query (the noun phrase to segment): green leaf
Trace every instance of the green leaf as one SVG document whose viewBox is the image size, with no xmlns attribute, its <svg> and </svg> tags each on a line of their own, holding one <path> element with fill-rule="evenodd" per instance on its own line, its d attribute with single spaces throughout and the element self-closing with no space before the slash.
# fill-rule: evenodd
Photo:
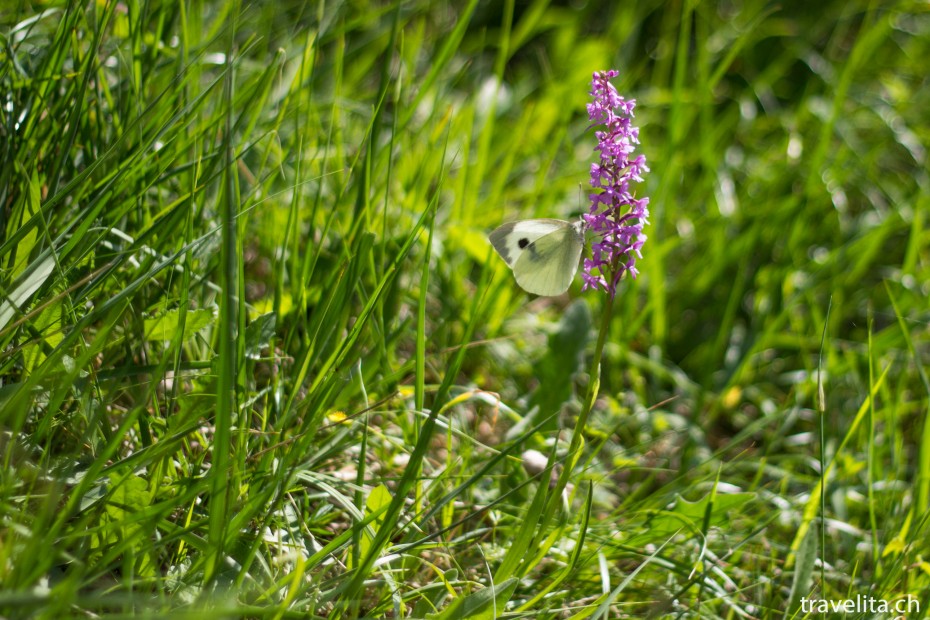
<svg viewBox="0 0 930 620">
<path fill-rule="evenodd" d="M 429 615 L 432 620 L 450 620 L 462 618 L 477 620 L 489 619 L 502 616 L 506 605 L 512 596 L 518 582 L 518 578 L 512 577 L 499 584 L 495 584 L 454 600 L 451 605 L 440 613 Z"/>
<path fill-rule="evenodd" d="M 269 312 L 260 316 L 255 319 L 247 326 L 245 336 L 245 350 L 246 356 L 252 359 L 256 359 L 260 357 L 262 350 L 269 346 L 271 341 L 275 334 L 276 320 L 276 316 L 273 312 Z"/>
<path fill-rule="evenodd" d="M 30 263 L 13 287 L 10 293 L 0 298 L 0 329 L 1 331 L 14 316 L 17 308 L 21 308 L 28 300 L 45 282 L 52 273 L 55 265 L 54 257 L 51 252 L 45 252 L 41 257 Z"/>
<path fill-rule="evenodd" d="M 180 314 L 178 309 L 172 309 L 157 317 L 145 319 L 144 325 L 145 341 L 169 341 L 173 340 L 180 325 Z M 187 340 L 200 330 L 214 322 L 214 312 L 205 309 L 187 310 L 182 341 Z"/>
<path fill-rule="evenodd" d="M 366 507 L 370 513 L 375 514 L 380 513 L 363 532 L 359 542 L 360 556 L 364 557 L 368 552 L 374 539 L 384 522 L 384 514 L 391 502 L 393 498 L 390 492 L 383 483 L 374 488 L 366 499 Z"/>
<path fill-rule="evenodd" d="M 389 506 L 393 498 L 390 492 L 384 484 L 381 484 L 374 488 L 369 495 L 366 501 L 366 506 L 371 513 L 377 513 Z M 376 519 L 374 523 L 379 523 L 380 519 Z"/>
<path fill-rule="evenodd" d="M 23 357 L 25 368 L 30 372 L 41 364 L 45 358 L 44 347 L 49 347 L 49 350 L 53 349 L 62 341 L 63 337 L 58 327 L 61 321 L 61 303 L 53 303 L 42 310 L 32 321 L 32 328 L 42 335 L 42 340 L 32 341 L 23 348 Z"/>
<path fill-rule="evenodd" d="M 711 509 L 708 527 L 727 527 L 730 522 L 728 512 L 738 508 L 755 498 L 755 493 L 741 493 L 708 495 L 696 502 L 690 502 L 679 496 L 671 510 L 659 512 L 649 522 L 649 537 L 655 539 L 665 539 L 683 528 L 693 531 L 700 531 L 709 507 Z"/>
<path fill-rule="evenodd" d="M 135 559 L 135 568 L 140 576 L 153 576 L 157 573 L 150 551 L 151 540 L 147 525 L 139 519 L 139 513 L 150 505 L 152 497 L 148 481 L 141 477 L 133 475 L 124 476 L 114 473 L 109 476 L 109 485 L 112 485 L 112 491 L 106 501 L 103 512 L 100 516 L 101 527 L 91 538 L 91 548 L 103 551 L 115 546 L 122 545 Z M 90 493 L 81 505 L 91 506 L 94 496 L 99 496 L 106 488 L 102 484 L 95 493 Z"/>
</svg>

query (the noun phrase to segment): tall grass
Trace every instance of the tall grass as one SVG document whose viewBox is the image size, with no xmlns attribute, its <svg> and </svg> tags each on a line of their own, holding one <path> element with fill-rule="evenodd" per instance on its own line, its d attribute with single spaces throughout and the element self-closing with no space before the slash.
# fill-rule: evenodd
<svg viewBox="0 0 930 620">
<path fill-rule="evenodd" d="M 227 617 L 804 617 L 800 599 L 915 598 L 930 609 L 927 521 L 930 496 L 930 305 L 928 13 L 920 3 L 568 3 L 370 3 L 100 2 L 9 3 L 0 9 L 0 612 L 7 617 L 170 616 Z M 617 67 L 619 92 L 636 100 L 652 215 L 639 279 L 624 282 L 610 313 L 597 400 L 585 427 L 583 451 L 563 496 L 553 483 L 568 452 L 606 300 L 576 284 L 564 298 L 528 299 L 491 251 L 484 235 L 502 221 L 525 217 L 572 217 L 586 209 L 586 181 L 595 143 L 583 112 L 592 71 Z"/>
</svg>

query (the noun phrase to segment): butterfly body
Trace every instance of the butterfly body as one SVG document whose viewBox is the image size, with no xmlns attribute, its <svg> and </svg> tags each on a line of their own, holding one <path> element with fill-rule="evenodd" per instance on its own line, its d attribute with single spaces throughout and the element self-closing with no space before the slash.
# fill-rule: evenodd
<svg viewBox="0 0 930 620">
<path fill-rule="evenodd" d="M 573 223 L 555 219 L 534 219 L 506 223 L 494 230 L 489 236 L 490 243 L 511 269 L 518 284 L 527 292 L 543 296 L 552 296 L 562 294 L 569 288 L 576 272 L 584 245 L 584 220 Z"/>
</svg>

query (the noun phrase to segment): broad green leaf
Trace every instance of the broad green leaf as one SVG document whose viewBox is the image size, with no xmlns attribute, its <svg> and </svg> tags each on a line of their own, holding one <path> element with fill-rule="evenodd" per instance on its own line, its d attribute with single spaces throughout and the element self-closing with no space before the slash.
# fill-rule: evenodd
<svg viewBox="0 0 930 620">
<path fill-rule="evenodd" d="M 276 316 L 273 312 L 269 312 L 258 317 L 251 322 L 246 328 L 245 341 L 245 350 L 246 356 L 252 359 L 256 359 L 260 356 L 263 349 L 268 347 L 275 333 L 276 320 Z"/>
<path fill-rule="evenodd" d="M 156 570 L 150 552 L 151 541 L 145 524 L 138 519 L 138 513 L 150 505 L 151 495 L 148 482 L 143 478 L 134 475 L 124 476 L 114 473 L 109 476 L 109 485 L 114 488 L 106 501 L 104 511 L 100 516 L 100 528 L 91 538 L 91 548 L 103 550 L 116 545 L 128 545 L 135 558 L 135 567 L 140 576 L 155 576 Z M 100 487 L 96 495 L 104 491 L 105 487 Z"/>
<path fill-rule="evenodd" d="M 689 531 L 699 531 L 703 526 L 704 520 L 709 506 L 713 501 L 708 527 L 726 527 L 730 523 L 728 511 L 737 509 L 754 498 L 755 493 L 740 493 L 726 494 L 716 493 L 712 500 L 710 494 L 695 502 L 690 502 L 679 496 L 676 500 L 672 509 L 659 512 L 650 520 L 648 534 L 651 539 L 665 539 L 684 528 Z"/>
<path fill-rule="evenodd" d="M 366 500 L 366 507 L 371 514 L 383 513 L 380 516 L 375 518 L 363 532 L 359 543 L 360 555 L 363 557 L 367 554 L 371 546 L 373 540 L 372 531 L 376 535 L 383 523 L 383 514 L 392 501 L 392 495 L 385 485 L 381 484 L 373 489 Z"/>
<path fill-rule="evenodd" d="M 180 325 L 180 315 L 178 309 L 172 309 L 157 317 L 145 319 L 144 324 L 145 339 L 149 341 L 168 341 L 173 340 Z M 208 325 L 212 324 L 215 320 L 214 313 L 207 309 L 187 310 L 182 341 L 186 340 Z"/>
</svg>

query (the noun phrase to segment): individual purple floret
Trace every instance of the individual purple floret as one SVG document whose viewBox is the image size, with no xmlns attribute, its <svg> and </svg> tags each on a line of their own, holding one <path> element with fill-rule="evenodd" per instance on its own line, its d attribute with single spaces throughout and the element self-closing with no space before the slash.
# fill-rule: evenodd
<svg viewBox="0 0 930 620">
<path fill-rule="evenodd" d="M 639 129 L 631 124 L 634 114 L 635 100 L 624 100 L 609 81 L 619 74 L 616 70 L 594 73 L 591 94 L 594 100 L 587 105 L 589 120 L 600 129 L 594 133 L 598 140 L 599 162 L 591 165 L 591 186 L 595 191 L 590 196 L 591 204 L 588 213 L 584 217 L 589 228 L 597 238 L 592 245 L 592 257 L 584 260 L 584 289 L 598 288 L 615 295 L 617 285 L 625 272 L 634 278 L 638 273 L 635 264 L 637 258 L 641 258 L 641 249 L 647 237 L 641 232 L 648 219 L 648 197 L 636 198 L 630 183 L 642 182 L 642 174 L 649 172 L 644 155 L 633 156 L 638 140 Z"/>
</svg>

